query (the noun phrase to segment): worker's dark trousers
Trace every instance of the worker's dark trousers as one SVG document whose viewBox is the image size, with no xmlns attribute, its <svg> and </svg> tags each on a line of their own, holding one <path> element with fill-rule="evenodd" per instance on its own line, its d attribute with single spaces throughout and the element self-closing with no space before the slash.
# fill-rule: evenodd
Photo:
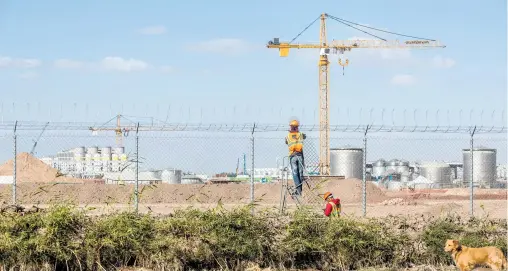
<svg viewBox="0 0 508 271">
<path fill-rule="evenodd" d="M 290 157 L 290 164 L 291 166 L 294 183 L 296 187 L 297 192 L 296 190 L 297 195 L 301 195 L 302 194 L 303 178 L 303 170 L 304 160 L 303 155 L 294 155 Z"/>
</svg>

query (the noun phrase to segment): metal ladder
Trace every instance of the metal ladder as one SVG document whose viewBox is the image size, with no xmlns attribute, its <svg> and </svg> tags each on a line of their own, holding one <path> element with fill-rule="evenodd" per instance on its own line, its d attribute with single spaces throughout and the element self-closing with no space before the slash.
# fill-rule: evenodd
<svg viewBox="0 0 508 271">
<path fill-rule="evenodd" d="M 289 156 L 282 157 L 282 169 L 279 169 L 280 174 L 281 178 L 281 195 L 280 210 L 279 210 L 282 215 L 286 206 L 287 197 L 288 193 L 296 204 L 297 208 L 300 208 L 302 205 L 301 199 L 296 196 L 297 187 L 293 185 L 288 185 L 289 175 L 290 170 L 291 172 L 290 165 Z M 301 164 L 304 173 L 302 177 L 302 181 L 301 186 L 305 183 L 310 191 L 311 187 L 308 182 L 309 176 L 306 168 Z M 285 163 L 287 160 L 287 164 Z"/>
</svg>

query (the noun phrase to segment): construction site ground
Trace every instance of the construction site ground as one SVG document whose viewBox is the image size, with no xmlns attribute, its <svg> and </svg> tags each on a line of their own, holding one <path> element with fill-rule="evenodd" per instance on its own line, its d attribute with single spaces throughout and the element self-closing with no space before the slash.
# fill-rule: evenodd
<svg viewBox="0 0 508 271">
<path fill-rule="evenodd" d="M 90 209 L 90 214 L 100 214 L 134 208 L 134 185 L 124 185 L 97 183 L 92 181 L 63 176 L 56 170 L 28 153 L 20 153 L 17 157 L 17 203 L 27 207 L 35 206 L 42 207 L 57 203 L 70 203 Z M 152 212 L 158 214 L 167 214 L 179 208 L 193 207 L 206 209 L 215 207 L 220 203 L 226 208 L 250 204 L 250 183 L 173 184 L 139 185 L 140 198 L 139 211 L 144 212 Z M 376 217 L 391 215 L 437 215 L 448 212 L 454 212 L 468 216 L 470 203 L 469 198 L 470 190 L 466 188 L 459 189 L 387 191 L 368 181 L 366 186 L 367 206 L 367 216 Z M 338 177 L 312 177 L 303 188 L 303 202 L 320 213 L 326 204 L 320 196 L 328 191 L 341 199 L 344 215 L 362 215 L 362 181 L 357 179 L 345 179 Z M 491 217 L 507 219 L 507 189 L 475 189 L 474 211 L 477 216 L 487 214 Z M 278 210 L 281 200 L 281 183 L 256 183 L 255 188 L 255 208 L 259 210 L 269 208 Z M 0 205 L 12 205 L 12 185 L 0 183 Z M 0 176 L 13 176 L 13 159 L 0 166 Z M 296 203 L 288 195 L 287 200 L 287 209 L 296 209 Z"/>
<path fill-rule="evenodd" d="M 35 183 L 20 183 L 17 187 L 17 201 L 22 205 L 28 207 L 35 205 L 43 208 L 55 203 L 71 203 L 90 210 L 90 214 L 102 214 L 122 210 L 134 209 L 134 185 L 80 184 Z M 162 184 L 154 186 L 140 186 L 140 202 L 139 207 L 141 212 L 151 212 L 155 214 L 167 214 L 177 209 L 191 207 L 207 209 L 216 207 L 219 203 L 228 208 L 248 204 L 250 200 L 250 184 Z M 388 215 L 438 215 L 449 212 L 468 215 L 470 203 L 468 189 L 458 189 L 415 191 L 384 191 L 369 183 L 367 187 L 367 215 L 371 217 L 380 217 Z M 319 190 L 331 191 L 341 199 L 344 213 L 348 215 L 362 215 L 362 195 L 361 180 L 347 179 L 329 183 Z M 488 214 L 492 218 L 507 219 L 507 194 L 505 189 L 475 189 L 475 199 L 474 204 L 475 214 L 481 216 Z M 255 199 L 256 209 L 278 209 L 280 205 L 281 186 L 277 183 L 255 185 Z M 12 201 L 12 185 L 0 185 L 0 205 L 9 205 Z M 309 190 L 304 197 L 310 205 L 319 212 L 324 207 L 324 201 L 320 201 L 317 195 L 311 195 Z M 289 196 L 287 200 L 288 209 L 296 209 L 296 204 Z"/>
</svg>

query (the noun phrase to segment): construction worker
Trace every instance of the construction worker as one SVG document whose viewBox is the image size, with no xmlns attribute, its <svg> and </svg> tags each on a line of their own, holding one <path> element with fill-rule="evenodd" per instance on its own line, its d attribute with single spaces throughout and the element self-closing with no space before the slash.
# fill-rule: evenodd
<svg viewBox="0 0 508 271">
<path fill-rule="evenodd" d="M 324 199 L 327 203 L 325 208 L 324 211 L 325 216 L 330 217 L 340 217 L 341 209 L 341 205 L 340 200 L 338 197 L 336 200 L 331 192 L 326 192 L 323 197 Z"/>
<path fill-rule="evenodd" d="M 304 163 L 303 146 L 303 142 L 306 137 L 304 133 L 299 132 L 299 122 L 296 120 L 292 120 L 290 123 L 290 129 L 285 141 L 288 146 L 289 150 L 289 158 L 293 176 L 293 180 L 295 184 L 296 188 L 296 196 L 301 196 L 302 192 L 303 179 Z"/>
</svg>

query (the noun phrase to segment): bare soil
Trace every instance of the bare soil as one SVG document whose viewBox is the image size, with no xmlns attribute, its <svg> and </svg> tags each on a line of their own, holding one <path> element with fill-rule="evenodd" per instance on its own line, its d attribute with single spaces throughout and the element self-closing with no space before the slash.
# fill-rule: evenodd
<svg viewBox="0 0 508 271">
<path fill-rule="evenodd" d="M 55 203 L 71 203 L 81 206 L 95 207 L 97 213 L 132 208 L 134 189 L 134 185 L 109 185 L 85 181 L 81 179 L 60 176 L 59 172 L 27 153 L 20 153 L 17 159 L 17 203 L 24 205 L 36 205 L 43 206 Z M 166 214 L 176 209 L 191 206 L 211 209 L 221 202 L 227 208 L 250 203 L 250 184 L 246 183 L 214 184 L 174 184 L 140 185 L 140 211 Z M 465 215 L 469 215 L 469 189 L 447 189 L 387 191 L 379 188 L 375 184 L 368 182 L 366 188 L 367 216 L 376 216 L 419 214 L 439 215 L 444 212 L 455 212 Z M 336 197 L 340 198 L 346 214 L 363 215 L 362 202 L 362 181 L 357 179 L 345 179 L 330 177 L 310 177 L 309 186 L 305 185 L 303 202 L 313 205 L 318 210 L 325 207 L 321 196 L 327 191 L 332 192 Z M 492 217 L 507 219 L 507 189 L 474 189 L 475 214 L 488 214 Z M 279 208 L 282 187 L 280 183 L 258 184 L 254 188 L 257 208 Z M 12 185 L 0 185 L 0 206 L 12 203 Z M 13 160 L 0 166 L 0 176 L 10 176 L 13 172 Z M 287 203 L 289 209 L 296 208 L 295 202 L 288 196 Z"/>
</svg>

